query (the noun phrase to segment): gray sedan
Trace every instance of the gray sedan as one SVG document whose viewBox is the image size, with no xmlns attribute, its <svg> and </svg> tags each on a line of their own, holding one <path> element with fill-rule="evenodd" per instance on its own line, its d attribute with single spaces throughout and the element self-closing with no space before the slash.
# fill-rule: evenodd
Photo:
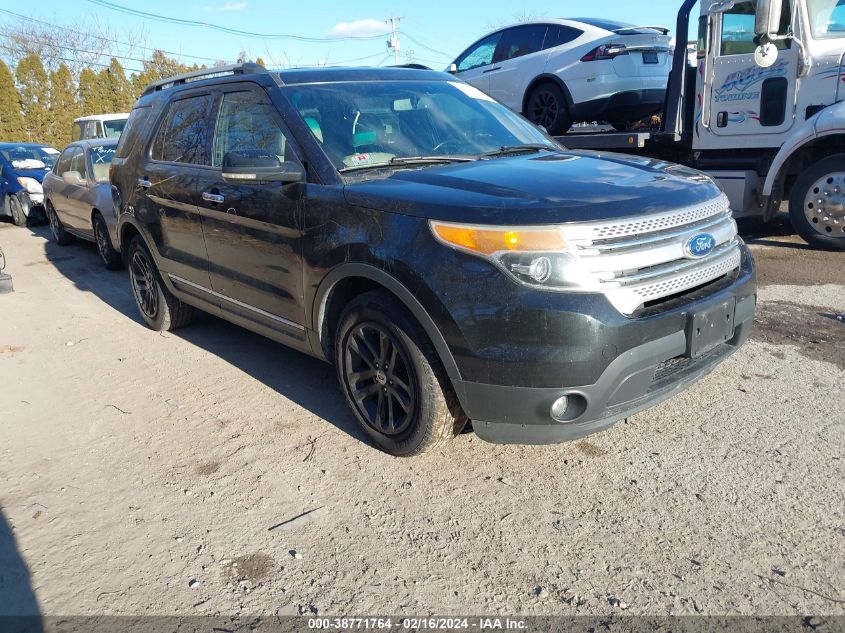
<svg viewBox="0 0 845 633">
<path fill-rule="evenodd" d="M 65 148 L 56 162 L 52 171 L 44 177 L 43 184 L 46 214 L 56 242 L 62 246 L 73 242 L 75 237 L 95 242 L 99 255 L 107 268 L 113 270 L 122 267 L 121 255 L 112 247 L 116 240 L 116 219 L 109 180 L 109 167 L 115 152 L 117 139 L 92 139 L 72 143 Z"/>
</svg>

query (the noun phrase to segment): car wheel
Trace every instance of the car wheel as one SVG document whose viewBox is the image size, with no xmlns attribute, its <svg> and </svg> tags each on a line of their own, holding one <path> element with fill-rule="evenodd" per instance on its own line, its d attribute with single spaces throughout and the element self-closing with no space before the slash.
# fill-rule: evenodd
<svg viewBox="0 0 845 633">
<path fill-rule="evenodd" d="M 421 326 L 399 302 L 385 292 L 376 291 L 363 294 L 348 305 L 340 319 L 335 340 L 335 363 L 344 395 L 365 434 L 382 450 L 396 456 L 413 456 L 431 449 L 451 439 L 463 429 L 467 420 L 457 404 L 452 388 L 438 357 Z"/>
<path fill-rule="evenodd" d="M 112 245 L 107 225 L 103 217 L 100 213 L 95 213 L 92 224 L 97 250 L 99 255 L 105 266 L 109 270 L 119 270 L 122 266 L 122 259 L 120 253 L 116 251 Z"/>
<path fill-rule="evenodd" d="M 51 203 L 48 201 L 45 206 L 45 210 L 50 228 L 56 243 L 60 245 L 66 245 L 70 244 L 74 241 L 74 237 L 64 229 L 63 225 Z"/>
<path fill-rule="evenodd" d="M 9 195 L 9 206 L 14 224 L 20 227 L 25 227 L 27 224 L 27 217 L 19 200 L 16 195 Z"/>
<path fill-rule="evenodd" d="M 187 325 L 192 318 L 192 308 L 179 300 L 166 288 L 156 267 L 149 251 L 140 236 L 135 236 L 130 243 L 127 259 L 132 290 L 137 305 L 143 319 L 150 328 L 156 331 L 171 331 Z"/>
<path fill-rule="evenodd" d="M 845 155 L 841 154 L 820 160 L 801 173 L 792 187 L 789 204 L 790 219 L 795 230 L 808 243 L 819 248 L 834 251 L 845 251 Z"/>
<path fill-rule="evenodd" d="M 572 124 L 565 96 L 561 88 L 552 83 L 542 83 L 533 89 L 527 100 L 525 116 L 536 125 L 541 125 L 552 135 L 561 135 L 566 133 Z"/>
</svg>

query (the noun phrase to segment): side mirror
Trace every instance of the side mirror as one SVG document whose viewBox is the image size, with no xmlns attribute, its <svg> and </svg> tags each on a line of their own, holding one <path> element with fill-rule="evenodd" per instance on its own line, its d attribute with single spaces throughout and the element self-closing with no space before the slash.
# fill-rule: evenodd
<svg viewBox="0 0 845 633">
<path fill-rule="evenodd" d="M 65 183 L 72 185 L 85 185 L 86 183 L 82 176 L 78 171 L 67 171 L 62 174 L 62 178 Z"/>
<path fill-rule="evenodd" d="M 780 19 L 782 11 L 782 0 L 758 0 L 756 9 L 755 20 L 755 35 L 764 37 L 777 34 L 780 26 Z"/>
<path fill-rule="evenodd" d="M 459 71 L 458 70 L 457 64 L 453 63 L 449 65 L 449 67 L 447 72 L 451 74 L 455 74 Z"/>
<path fill-rule="evenodd" d="M 234 150 L 224 154 L 222 168 L 222 177 L 228 182 L 235 184 L 243 184 L 263 182 L 281 182 L 286 183 L 301 182 L 305 180 L 305 172 L 300 164 L 289 161 L 282 162 L 276 155 L 264 150 L 252 149 L 246 150 Z"/>
</svg>

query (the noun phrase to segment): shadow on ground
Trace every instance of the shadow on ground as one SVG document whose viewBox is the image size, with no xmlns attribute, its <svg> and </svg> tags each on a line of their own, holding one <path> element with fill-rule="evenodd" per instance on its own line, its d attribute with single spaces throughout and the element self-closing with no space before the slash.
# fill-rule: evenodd
<svg viewBox="0 0 845 633">
<path fill-rule="evenodd" d="M 11 526 L 6 519 L 0 505 L 0 629 L 5 633 L 40 633 L 43 629 L 39 605 L 31 584 L 28 566 L 19 552 Z"/>
<path fill-rule="evenodd" d="M 353 437 L 363 442 L 365 438 L 343 398 L 332 366 L 208 314 L 197 311 L 191 325 L 170 334 L 181 338 L 221 358 L 250 376 Z M 73 245 L 59 246 L 53 241 L 48 226 L 29 227 L 33 234 L 46 240 L 44 246 L 47 262 L 34 262 L 24 265 L 38 265 L 51 264 L 80 290 L 91 293 L 125 317 L 143 325 L 132 295 L 126 271 L 109 271 L 105 269 L 93 245 L 77 240 Z"/>
</svg>

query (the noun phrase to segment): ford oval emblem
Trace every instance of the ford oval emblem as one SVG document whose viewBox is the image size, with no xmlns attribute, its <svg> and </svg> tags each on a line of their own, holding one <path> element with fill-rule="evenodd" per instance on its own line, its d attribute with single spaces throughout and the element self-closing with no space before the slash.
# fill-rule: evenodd
<svg viewBox="0 0 845 633">
<path fill-rule="evenodd" d="M 684 245 L 684 250 L 689 257 L 696 258 L 701 258 L 711 253 L 714 249 L 716 245 L 716 239 L 712 234 L 706 233 L 700 233 L 689 238 Z"/>
</svg>

